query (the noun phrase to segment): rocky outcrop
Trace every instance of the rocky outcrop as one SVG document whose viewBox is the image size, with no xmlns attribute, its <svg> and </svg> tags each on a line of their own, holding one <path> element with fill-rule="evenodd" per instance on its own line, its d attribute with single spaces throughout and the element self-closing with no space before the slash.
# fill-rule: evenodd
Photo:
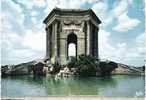
<svg viewBox="0 0 146 100">
<path fill-rule="evenodd" d="M 23 63 L 16 65 L 8 65 L 2 66 L 1 70 L 2 74 L 2 76 L 11 75 L 28 75 L 32 74 L 37 75 L 43 75 L 47 74 L 48 70 L 47 64 L 46 64 L 44 60 L 34 60 L 36 61 L 26 62 L 28 63 Z"/>
<path fill-rule="evenodd" d="M 116 69 L 117 67 L 118 69 L 118 64 L 112 61 L 100 61 L 99 64 L 99 70 L 100 68 L 99 73 L 103 76 L 111 75 L 112 71 Z"/>
<path fill-rule="evenodd" d="M 63 76 L 67 77 L 70 76 L 77 75 L 76 70 L 78 69 L 73 68 L 69 68 L 66 66 L 65 68 L 61 69 L 57 75 L 58 76 Z"/>
<path fill-rule="evenodd" d="M 35 60 L 30 62 L 18 64 L 19 65 L 9 65 L 1 66 L 1 74 L 2 76 L 11 75 L 31 75 L 29 74 L 38 75 L 45 75 L 49 73 L 49 74 L 53 75 L 62 76 L 66 76 L 79 75 L 77 67 L 72 67 L 72 68 L 65 66 L 66 67 L 62 67 L 58 65 L 51 65 L 51 66 L 48 64 L 46 59 L 42 59 L 40 60 Z M 108 75 L 109 75 L 110 71 L 112 71 L 112 74 L 115 75 L 144 75 L 145 66 L 140 67 L 136 67 L 125 65 L 120 63 L 116 63 L 111 61 L 100 61 L 99 64 L 99 68 L 96 72 L 96 76 L 100 76 L 101 74 Z"/>
<path fill-rule="evenodd" d="M 34 61 L 30 61 L 32 62 L 17 64 L 19 65 L 8 65 L 2 66 L 1 71 L 2 72 L 2 76 L 7 75 L 25 75 L 33 73 L 32 72 L 33 65 L 32 67 L 32 65 L 36 62 Z"/>
<path fill-rule="evenodd" d="M 118 62 L 118 67 L 111 73 L 117 75 L 117 74 L 120 75 L 118 74 L 123 75 L 144 75 L 144 68 L 138 67 L 140 68 L 136 67 L 130 66 L 119 63 Z"/>
<path fill-rule="evenodd" d="M 48 69 L 47 63 L 43 60 L 41 61 L 36 62 L 33 66 L 33 75 L 45 75 L 49 72 Z"/>
</svg>

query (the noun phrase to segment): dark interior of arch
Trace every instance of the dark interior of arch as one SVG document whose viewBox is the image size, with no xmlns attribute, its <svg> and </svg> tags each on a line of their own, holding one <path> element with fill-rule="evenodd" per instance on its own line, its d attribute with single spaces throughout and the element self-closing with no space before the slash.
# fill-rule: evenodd
<svg viewBox="0 0 146 100">
<path fill-rule="evenodd" d="M 77 44 L 77 37 L 74 33 L 70 33 L 72 34 L 69 34 L 67 39 L 68 45 L 69 43 L 73 43 Z"/>
</svg>

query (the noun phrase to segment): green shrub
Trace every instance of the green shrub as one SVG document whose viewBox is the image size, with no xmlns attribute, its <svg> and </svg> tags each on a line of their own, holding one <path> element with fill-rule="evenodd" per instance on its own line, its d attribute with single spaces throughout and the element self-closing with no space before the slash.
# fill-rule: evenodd
<svg viewBox="0 0 146 100">
<path fill-rule="evenodd" d="M 80 55 L 77 60 L 76 64 L 77 68 L 77 71 L 80 76 L 95 76 L 97 71 L 97 63 L 96 65 L 97 60 L 93 57 L 88 55 L 89 56 L 81 55 Z"/>
<path fill-rule="evenodd" d="M 77 59 L 75 57 L 71 57 L 67 64 L 68 68 L 74 68 L 72 67 L 76 68 L 75 67 L 77 68 L 77 73 L 81 76 L 96 76 L 97 74 L 100 75 L 104 76 L 109 75 L 110 75 L 112 71 L 116 68 L 117 68 L 117 63 L 110 61 L 106 62 L 108 61 L 100 61 L 95 58 L 95 57 L 88 55 L 79 55 Z"/>
</svg>

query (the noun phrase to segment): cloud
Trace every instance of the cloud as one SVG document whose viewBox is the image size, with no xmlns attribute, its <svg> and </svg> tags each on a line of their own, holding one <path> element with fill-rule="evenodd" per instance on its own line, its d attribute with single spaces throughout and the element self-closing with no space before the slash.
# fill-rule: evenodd
<svg viewBox="0 0 146 100">
<path fill-rule="evenodd" d="M 113 10 L 113 14 L 117 17 L 121 15 L 123 12 L 127 11 L 128 7 L 128 3 L 126 2 L 129 0 L 119 0 L 121 1 L 117 3 L 119 4 L 115 3 L 115 6 Z"/>
<path fill-rule="evenodd" d="M 99 55 L 101 59 L 107 59 L 113 61 L 119 62 L 126 63 L 124 62 L 123 61 L 123 60 L 125 53 L 127 49 L 127 44 L 123 42 L 121 43 L 112 44 L 110 43 L 111 41 L 111 33 L 104 30 L 99 30 Z"/>
<path fill-rule="evenodd" d="M 39 20 L 37 21 L 34 19 L 36 23 L 31 27 L 31 30 L 27 29 L 27 28 L 24 24 L 26 18 L 24 15 L 23 8 L 17 4 L 11 1 L 2 1 L 3 5 L 2 6 L 1 19 L 2 25 L 1 32 L 2 34 L 0 38 L 1 38 L 1 50 L 2 58 L 1 63 L 4 64 L 16 64 L 33 60 L 39 58 L 41 58 L 45 56 L 45 36 L 42 24 Z M 36 17 L 37 14 L 36 13 L 32 13 L 33 17 Z M 28 19 L 31 20 L 31 19 L 32 18 Z"/>
<path fill-rule="evenodd" d="M 24 19 L 24 15 L 21 8 L 16 4 L 14 2 L 10 1 L 3 1 L 2 4 L 3 2 L 2 9 L 2 13 L 1 11 L 2 16 L 1 19 L 3 20 L 1 20 L 4 25 L 4 28 L 7 24 L 8 26 L 11 22 L 12 24 L 12 26 L 11 27 L 16 24 L 16 25 L 23 26 Z M 9 13 L 12 12 L 14 13 Z"/>
<path fill-rule="evenodd" d="M 98 35 L 99 33 L 99 55 L 101 59 L 108 59 L 106 58 L 111 59 L 113 58 L 113 53 L 110 52 L 116 51 L 114 49 L 116 48 L 112 48 L 114 47 L 110 45 L 109 42 L 110 37 L 111 33 L 101 29 L 101 31 L 100 29 Z"/>
<path fill-rule="evenodd" d="M 81 8 L 82 3 L 87 1 L 83 0 L 80 1 L 78 0 L 71 1 L 73 0 L 54 0 L 51 2 L 48 0 L 45 2 L 47 3 L 47 7 L 44 12 L 48 14 L 52 9 L 56 7 L 61 8 Z"/>
<path fill-rule="evenodd" d="M 33 9 L 33 7 L 35 7 L 42 8 L 46 6 L 46 0 L 20 0 L 22 1 L 18 0 L 13 1 L 21 6 L 26 7 L 24 8 L 31 10 L 29 9 Z"/>
<path fill-rule="evenodd" d="M 48 0 L 46 1 L 47 7 L 44 12 L 48 14 L 52 9 L 56 7 L 61 8 L 73 8 L 77 9 L 78 8 L 83 8 L 81 7 L 87 3 L 92 4 L 97 2 L 101 0 L 72 0 L 74 1 L 70 0 L 54 0 L 50 2 L 50 0 Z"/>
<path fill-rule="evenodd" d="M 44 45 L 46 42 L 45 43 L 46 39 L 45 37 L 46 35 L 42 33 L 46 33 L 44 32 L 39 32 L 31 30 L 27 30 L 25 35 L 24 35 L 22 39 L 22 43 L 23 45 L 35 50 L 42 51 L 46 50 L 45 49 L 45 45 Z"/>
<path fill-rule="evenodd" d="M 31 14 L 32 17 L 37 16 L 38 16 L 38 12 L 36 11 L 32 11 Z"/>
<path fill-rule="evenodd" d="M 56 6 L 60 8 L 81 8 L 82 6 L 83 5 L 87 3 L 92 4 L 97 2 L 101 0 L 73 0 L 75 1 L 69 0 L 57 0 L 57 2 Z"/>
<path fill-rule="evenodd" d="M 134 18 L 130 18 L 127 14 L 127 12 L 124 12 L 123 14 L 118 17 L 118 26 L 117 24 L 114 28 L 113 26 L 113 30 L 120 32 L 125 32 L 132 29 L 136 27 L 140 22 L 138 19 Z"/>
<path fill-rule="evenodd" d="M 114 19 L 118 19 L 118 24 L 114 27 L 112 29 L 119 32 L 126 32 L 130 30 L 133 30 L 136 26 L 140 24 L 140 22 L 139 20 L 135 18 L 131 18 L 127 15 L 128 11 L 128 7 L 134 2 L 131 0 L 121 0 L 119 3 L 119 1 L 115 3 L 115 6 L 110 10 L 107 9 L 108 7 L 105 2 L 99 2 L 93 5 L 92 9 L 94 10 L 97 15 L 102 21 L 102 27 L 100 27 L 99 34 L 99 52 L 100 58 L 105 59 L 107 59 L 118 62 L 135 66 L 135 65 L 139 66 L 143 66 L 141 65 L 144 64 L 143 58 L 144 60 L 144 46 L 143 41 L 144 43 L 143 35 L 145 34 L 140 34 L 140 35 L 136 37 L 134 42 L 120 42 L 112 43 L 112 31 L 106 31 L 106 27 L 109 27 L 110 24 L 114 22 Z M 135 44 L 132 48 L 129 44 L 129 43 Z M 135 38 L 133 37 L 131 36 L 131 38 Z"/>
<path fill-rule="evenodd" d="M 132 47 L 128 45 L 128 44 L 124 42 L 121 42 L 117 43 L 119 42 L 112 44 L 111 41 L 111 33 L 107 31 L 103 30 L 99 30 L 99 57 L 102 59 L 106 59 L 118 62 L 118 63 L 122 63 L 134 66 L 136 65 L 138 66 L 142 66 L 143 63 L 144 65 L 144 50 L 145 52 L 144 43 L 144 33 L 142 33 L 136 37 L 134 43 L 135 45 Z"/>
<path fill-rule="evenodd" d="M 136 37 L 136 42 L 135 40 L 136 44 L 135 42 L 137 49 L 137 50 L 140 54 L 144 55 L 145 52 L 143 51 L 146 51 L 145 48 L 145 33 L 142 33 Z"/>
<path fill-rule="evenodd" d="M 17 64 L 31 61 L 39 58 L 39 59 L 44 57 L 41 56 L 45 56 L 43 54 L 45 53 L 42 51 L 34 51 L 28 48 L 22 48 L 24 49 L 20 48 L 22 49 L 14 48 L 10 48 L 8 49 L 2 49 L 2 53 L 1 51 L 2 55 L 3 58 L 2 59 L 2 64 Z"/>
<path fill-rule="evenodd" d="M 125 54 L 125 57 L 124 62 L 131 65 L 136 66 L 134 65 L 140 66 L 144 65 L 145 53 L 145 43 L 144 38 L 145 40 L 144 33 L 139 34 L 137 37 L 136 37 L 134 42 L 135 46 L 130 48 L 127 48 L 127 50 Z"/>
<path fill-rule="evenodd" d="M 45 57 L 45 40 L 44 36 L 45 37 L 42 33 L 43 32 L 39 33 L 35 32 L 28 30 L 27 30 L 23 37 L 18 35 L 18 34 L 13 32 L 9 33 L 4 33 L 2 36 L 2 47 L 1 45 L 2 51 L 2 55 L 3 59 L 2 60 L 2 64 L 16 64 L 24 62 L 26 62 L 36 59 Z"/>
<path fill-rule="evenodd" d="M 120 0 L 113 2 L 113 8 L 111 9 L 108 8 L 110 7 L 108 3 L 109 2 L 101 1 L 103 0 L 99 0 L 93 4 L 92 9 L 96 14 L 102 22 L 101 27 L 105 29 L 106 28 L 110 26 L 115 20 L 116 18 L 116 20 L 120 18 L 118 17 L 128 11 L 128 7 L 132 5 L 133 4 L 133 0 Z"/>
<path fill-rule="evenodd" d="M 47 14 L 50 13 L 53 8 L 55 8 L 58 2 L 58 0 L 54 0 L 51 2 L 47 1 L 46 3 L 47 5 L 46 10 L 45 8 L 44 12 L 46 15 L 45 16 L 49 15 Z"/>
<path fill-rule="evenodd" d="M 98 16 L 99 14 L 99 18 L 101 18 L 101 19 L 105 17 L 105 13 L 107 12 L 107 4 L 104 2 L 98 2 L 94 4 L 92 8 L 94 12 L 96 12 Z"/>
<path fill-rule="evenodd" d="M 128 11 L 128 8 L 133 5 L 133 0 L 119 0 L 114 3 L 113 11 L 112 12 L 115 17 L 118 17 L 125 12 Z"/>
<path fill-rule="evenodd" d="M 45 0 L 33 0 L 33 4 L 38 7 L 44 7 L 46 4 Z"/>
<path fill-rule="evenodd" d="M 92 9 L 96 14 L 102 22 L 101 26 L 102 25 L 101 27 L 105 28 L 106 26 L 110 25 L 114 17 L 112 16 L 111 11 L 108 10 L 108 4 L 107 3 L 102 1 L 99 1 L 95 3 L 92 7 Z"/>
<path fill-rule="evenodd" d="M 73 0 L 58 0 L 58 2 L 56 6 L 60 8 L 80 8 L 80 7 L 82 3 L 82 2 L 77 0 L 71 1 Z"/>
</svg>

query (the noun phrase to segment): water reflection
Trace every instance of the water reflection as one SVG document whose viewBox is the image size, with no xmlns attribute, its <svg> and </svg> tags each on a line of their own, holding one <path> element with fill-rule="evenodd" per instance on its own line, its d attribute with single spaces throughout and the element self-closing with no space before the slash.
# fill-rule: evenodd
<svg viewBox="0 0 146 100">
<path fill-rule="evenodd" d="M 103 79 L 105 78 L 95 78 L 97 77 L 83 78 L 72 77 L 70 78 L 57 78 L 59 79 L 51 78 L 47 79 L 46 87 L 47 89 L 48 94 L 54 94 L 54 92 L 58 95 L 96 95 L 98 94 L 98 90 L 101 88 L 109 87 L 117 85 L 116 84 L 116 80 L 114 80 L 111 78 Z"/>
<path fill-rule="evenodd" d="M 128 76 L 122 75 L 122 76 L 102 77 L 91 77 L 87 78 L 79 77 L 67 77 L 69 78 L 63 77 L 34 77 L 30 75 L 31 76 L 18 76 L 12 77 L 2 78 L 2 96 L 40 96 L 59 95 L 63 95 L 67 96 L 72 95 L 90 95 L 109 96 L 134 96 L 135 92 L 139 90 L 143 92 L 144 94 L 144 78 L 139 76 Z M 19 94 L 16 93 L 20 92 L 19 93 Z M 145 94 L 141 95 L 144 96 L 144 95 Z M 30 92 L 31 90 L 31 94 Z"/>
</svg>

